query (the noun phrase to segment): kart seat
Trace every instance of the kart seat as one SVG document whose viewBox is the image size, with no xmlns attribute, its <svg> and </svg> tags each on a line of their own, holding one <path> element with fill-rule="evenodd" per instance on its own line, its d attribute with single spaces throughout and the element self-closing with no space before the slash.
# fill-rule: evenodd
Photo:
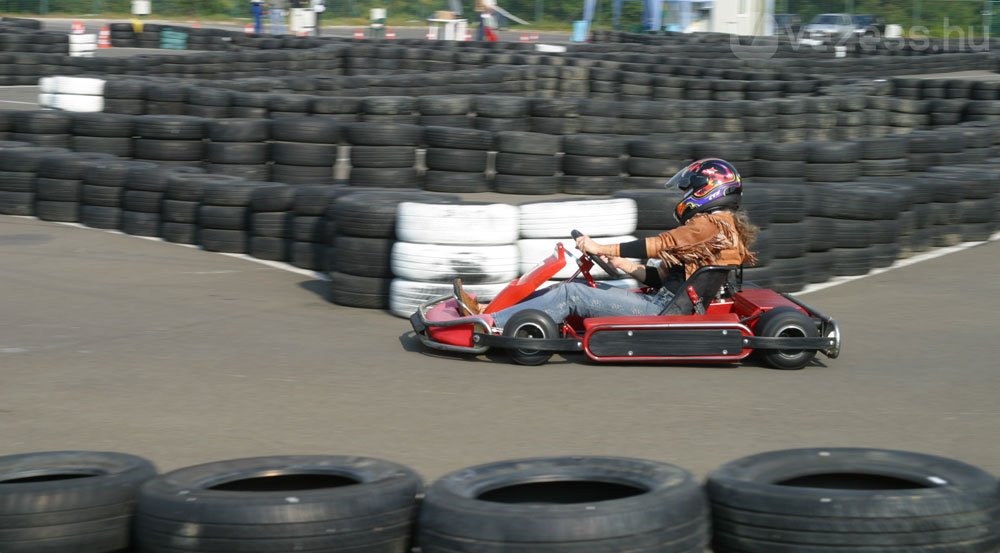
<svg viewBox="0 0 1000 553">
<path fill-rule="evenodd" d="M 670 302 L 659 315 L 691 315 L 699 312 L 704 313 L 710 303 L 717 297 L 727 281 L 731 272 L 740 267 L 733 265 L 725 266 L 705 266 L 698 269 L 681 285 Z M 695 307 L 687 291 L 688 287 L 692 287 L 699 299 L 699 305 Z"/>
</svg>

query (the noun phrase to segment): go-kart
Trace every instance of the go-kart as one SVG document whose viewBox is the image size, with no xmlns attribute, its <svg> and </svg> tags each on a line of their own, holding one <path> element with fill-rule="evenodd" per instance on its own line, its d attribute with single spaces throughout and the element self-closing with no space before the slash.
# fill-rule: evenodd
<svg viewBox="0 0 1000 553">
<path fill-rule="evenodd" d="M 409 319 L 414 331 L 425 346 L 440 350 L 481 354 L 492 348 L 504 348 L 515 363 L 525 365 L 543 365 L 555 352 L 582 352 L 595 362 L 696 363 L 735 363 L 754 354 L 773 368 L 791 370 L 804 368 L 819 352 L 832 359 L 840 354 L 841 338 L 838 323 L 792 296 L 743 282 L 741 266 L 704 266 L 693 273 L 681 286 L 659 316 L 572 317 L 557 322 L 540 310 L 528 309 L 514 314 L 502 329 L 495 325 L 491 314 L 520 303 L 566 265 L 568 256 L 574 258 L 579 268 L 569 281 L 582 275 L 588 285 L 597 286 L 589 271 L 597 265 L 614 278 L 622 273 L 599 256 L 589 254 L 575 256 L 558 243 L 553 254 L 504 288 L 480 314 L 468 316 L 459 308 L 460 299 L 451 294 L 423 302 Z M 634 289 L 633 293 L 652 293 L 650 289 Z M 574 239 L 581 234 L 573 230 Z"/>
</svg>

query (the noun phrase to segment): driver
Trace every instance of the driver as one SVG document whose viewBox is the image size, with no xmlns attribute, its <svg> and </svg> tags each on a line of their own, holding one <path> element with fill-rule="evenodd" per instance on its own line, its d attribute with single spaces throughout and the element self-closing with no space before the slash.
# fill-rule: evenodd
<svg viewBox="0 0 1000 553">
<path fill-rule="evenodd" d="M 676 186 L 686 193 L 674 208 L 674 216 L 681 226 L 652 237 L 619 244 L 600 244 L 585 235 L 576 239 L 576 247 L 584 253 L 599 256 L 645 285 L 656 289 L 655 293 L 641 294 L 599 283 L 596 288 L 581 282 L 571 281 L 536 292 L 520 303 L 492 314 L 495 325 L 501 328 L 516 313 L 525 309 L 538 309 L 549 315 L 553 321 L 560 322 L 572 314 L 585 318 L 607 316 L 648 316 L 660 314 L 670 302 L 682 282 L 700 267 L 707 265 L 738 265 L 755 263 L 755 257 L 750 249 L 759 231 L 739 209 L 742 191 L 741 177 L 733 165 L 721 159 L 709 158 L 693 162 L 672 177 L 666 184 L 667 189 Z M 465 292 L 460 279 L 455 279 L 454 292 L 465 315 L 481 314 L 484 309 Z M 662 262 L 659 267 L 637 264 L 628 258 L 659 258 Z"/>
</svg>

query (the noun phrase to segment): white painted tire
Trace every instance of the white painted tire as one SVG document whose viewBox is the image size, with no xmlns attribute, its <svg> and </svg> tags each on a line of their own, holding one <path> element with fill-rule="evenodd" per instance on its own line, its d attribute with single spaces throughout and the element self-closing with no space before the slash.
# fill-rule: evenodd
<svg viewBox="0 0 1000 553">
<path fill-rule="evenodd" d="M 393 274 L 398 277 L 413 281 L 450 283 L 457 277 L 470 284 L 505 283 L 518 277 L 519 253 L 517 246 L 513 244 L 494 246 L 421 244 L 406 242 L 396 242 L 393 246 L 391 254 L 391 266 Z"/>
<path fill-rule="evenodd" d="M 519 269 L 521 274 L 525 274 L 544 259 L 552 254 L 557 243 L 562 243 L 564 248 L 577 257 L 581 254 L 571 238 L 562 239 L 554 238 L 542 238 L 538 239 L 523 239 L 516 242 L 520 253 L 520 260 Z M 565 279 L 570 277 L 577 271 L 578 267 L 575 261 L 567 256 L 567 265 L 552 278 L 557 279 Z M 623 236 L 601 237 L 594 237 L 595 241 L 604 244 L 612 244 L 637 240 L 636 236 L 624 235 Z M 599 267 L 595 266 L 591 271 L 591 276 L 597 279 L 608 279 L 609 275 Z"/>
<path fill-rule="evenodd" d="M 82 77 L 56 76 L 56 88 L 55 92 L 60 94 L 81 95 L 102 96 L 104 92 L 105 83 L 104 79 Z"/>
<path fill-rule="evenodd" d="M 390 312 L 397 316 L 407 318 L 416 312 L 418 306 L 422 303 L 441 296 L 452 294 L 452 283 L 433 283 L 412 281 L 395 277 L 390 284 L 389 298 Z M 509 284 L 505 283 L 481 284 L 468 284 L 463 286 L 466 290 L 476 296 L 478 301 L 490 301 Z"/>
<path fill-rule="evenodd" d="M 637 208 L 634 200 L 630 198 L 616 198 L 612 199 L 564 201 L 524 204 L 520 206 L 520 238 L 569 238 L 572 230 L 576 229 L 590 236 L 610 236 L 630 234 L 635 231 L 637 224 Z"/>
<path fill-rule="evenodd" d="M 72 34 L 68 35 L 68 43 L 71 45 L 92 44 L 96 45 L 97 41 L 97 35 L 91 33 L 89 34 Z"/>
<path fill-rule="evenodd" d="M 39 92 L 42 94 L 52 94 L 56 92 L 57 78 L 55 77 L 41 77 L 38 82 Z"/>
<path fill-rule="evenodd" d="M 411 202 L 402 202 L 397 209 L 396 234 L 400 240 L 413 243 L 436 244 L 496 245 L 512 244 L 518 239 L 518 229 L 519 211 L 517 207 L 505 204 L 466 205 L 434 204 Z"/>
<path fill-rule="evenodd" d="M 53 103 L 56 95 L 51 93 L 43 93 L 39 95 L 38 102 L 40 107 L 45 108 L 49 108 L 53 107 Z"/>
<path fill-rule="evenodd" d="M 52 107 L 58 109 L 73 112 L 101 112 L 104 108 L 104 98 L 99 96 L 61 94 L 53 94 Z"/>
<path fill-rule="evenodd" d="M 96 44 L 69 44 L 69 54 L 72 56 L 84 53 L 89 53 L 93 52 L 97 50 Z"/>
</svg>

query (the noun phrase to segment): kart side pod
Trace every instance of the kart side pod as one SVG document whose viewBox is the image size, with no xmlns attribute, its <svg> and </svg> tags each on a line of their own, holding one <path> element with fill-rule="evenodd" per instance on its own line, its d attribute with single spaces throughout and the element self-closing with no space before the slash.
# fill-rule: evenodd
<svg viewBox="0 0 1000 553">
<path fill-rule="evenodd" d="M 752 331 L 729 316 L 667 316 L 658 318 L 652 325 L 648 318 L 632 320 L 620 317 L 587 320 L 583 348 L 587 356 L 596 361 L 669 361 L 674 362 L 697 361 L 733 362 L 747 357 L 753 350 L 747 346 L 746 338 L 752 336 Z"/>
</svg>

